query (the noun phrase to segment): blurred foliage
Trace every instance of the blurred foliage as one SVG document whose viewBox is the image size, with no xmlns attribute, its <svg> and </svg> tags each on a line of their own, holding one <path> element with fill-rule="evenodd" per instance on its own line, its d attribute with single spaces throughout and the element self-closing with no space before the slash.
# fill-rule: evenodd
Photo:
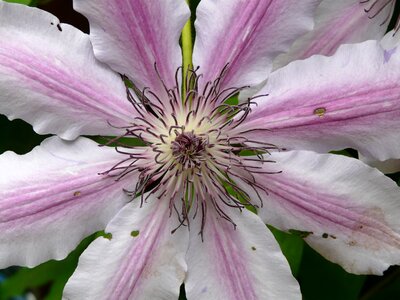
<svg viewBox="0 0 400 300">
<path fill-rule="evenodd" d="M 313 250 L 303 241 L 301 232 L 284 233 L 274 228 L 270 227 L 290 265 L 293 274 L 300 283 L 304 300 L 352 300 L 356 299 L 367 300 L 396 300 L 400 298 L 400 267 L 392 267 L 382 276 L 360 276 L 347 273 L 341 267 L 326 260 Z M 79 246 L 66 258 L 60 261 L 49 261 L 31 269 L 13 267 L 0 272 L 0 278 L 5 276 L 8 278 L 0 283 L 0 300 L 17 299 L 12 297 L 24 294 L 29 291 L 35 295 L 38 299 L 55 300 L 61 299 L 61 295 L 65 284 L 77 265 L 79 256 L 90 243 L 90 242 L 103 233 L 97 233 L 83 240 Z M 41 136 L 34 133 L 30 125 L 20 120 L 9 121 L 6 117 L 0 115 L 0 153 L 10 150 L 20 154 L 28 152 L 42 141 L 47 136 Z M 84 31 L 88 31 L 87 21 L 80 15 L 72 10 L 71 0 L 6 0 L 10 2 L 14 2 L 43 8 L 50 11 L 60 17 L 62 21 L 71 23 Z M 350 149 L 334 153 L 357 158 L 357 153 Z M 104 137 L 92 137 L 96 141 L 104 145 L 108 140 Z M 388 175 L 399 184 L 400 182 L 400 173 Z M 191 8 L 194 12 L 200 0 L 190 1 Z M 184 284 L 182 285 L 179 300 L 185 300 Z M 132 145 L 139 145 L 138 140 L 126 140 Z M 400 0 L 396 7 L 398 11 Z M 233 104 L 238 100 L 233 99 Z"/>
<path fill-rule="evenodd" d="M 31 5 L 33 0 L 5 0 L 6 2 L 10 2 L 22 4 L 27 5 Z"/>
<path fill-rule="evenodd" d="M 297 277 L 301 287 L 304 300 L 321 299 L 322 294 L 324 300 L 351 300 L 358 299 L 365 280 L 366 276 L 353 275 L 346 272 L 338 265 L 328 261 L 322 257 L 308 246 L 304 247 L 303 257 L 300 268 L 299 276 Z"/>
<path fill-rule="evenodd" d="M 35 6 L 47 4 L 55 0 L 5 0 L 6 2 L 10 2 L 22 4 L 26 5 Z"/>
<path fill-rule="evenodd" d="M 299 234 L 293 233 L 286 233 L 278 230 L 272 226 L 268 226 L 271 231 L 274 235 L 280 246 L 283 253 L 288 261 L 291 268 L 292 274 L 296 277 L 299 273 L 302 260 L 304 246 L 304 242 Z"/>
<path fill-rule="evenodd" d="M 0 114 L 0 142 L 0 154 L 8 150 L 13 151 L 19 154 L 23 154 L 29 152 L 32 148 L 40 143 L 47 136 L 40 136 L 34 133 L 31 125 L 21 120 L 16 120 L 10 121 L 4 116 Z"/>
</svg>

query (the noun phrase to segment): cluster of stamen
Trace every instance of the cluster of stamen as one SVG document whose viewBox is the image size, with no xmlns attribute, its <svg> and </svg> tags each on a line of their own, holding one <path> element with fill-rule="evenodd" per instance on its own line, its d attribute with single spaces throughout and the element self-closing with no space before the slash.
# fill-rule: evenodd
<svg viewBox="0 0 400 300">
<path fill-rule="evenodd" d="M 180 225 L 190 226 L 190 220 L 200 215 L 202 227 L 201 235 L 205 225 L 207 210 L 211 208 L 221 217 L 235 225 L 225 208 L 232 207 L 240 210 L 249 206 L 256 208 L 263 204 L 258 191 L 268 192 L 254 180 L 253 173 L 262 173 L 262 164 L 269 161 L 264 158 L 270 149 L 276 149 L 274 145 L 257 141 L 251 141 L 241 135 L 238 127 L 250 112 L 254 97 L 235 105 L 226 104 L 227 100 L 236 95 L 244 88 L 219 88 L 229 66 L 226 66 L 215 81 L 206 83 L 200 88 L 198 70 L 189 70 L 185 79 L 188 90 L 182 97 L 178 78 L 181 68 L 176 71 L 175 86 L 169 90 L 160 77 L 165 89 L 157 94 L 147 89 L 140 90 L 131 83 L 127 86 L 127 97 L 139 115 L 132 123 L 124 128 L 125 134 L 109 142 L 109 144 L 117 143 L 117 152 L 127 155 L 127 158 L 103 174 L 116 176 L 118 180 L 132 173 L 139 173 L 139 180 L 134 190 L 128 192 L 133 199 L 139 197 L 143 203 L 152 195 L 161 200 L 169 201 L 171 214 L 176 211 Z M 251 199 L 248 193 L 237 185 L 236 180 L 251 187 L 258 196 L 258 199 Z M 140 139 L 146 147 L 129 146 L 122 140 L 133 137 Z M 244 150 L 254 156 L 240 156 Z M 127 82 L 129 78 L 122 77 Z M 157 65 L 155 69 L 158 75 Z"/>
<path fill-rule="evenodd" d="M 207 140 L 197 136 L 193 132 L 184 132 L 178 135 L 174 141 L 172 141 L 171 146 L 172 153 L 177 163 L 181 164 L 183 167 L 188 168 L 200 167 L 205 160 L 206 148 L 208 144 Z"/>
</svg>

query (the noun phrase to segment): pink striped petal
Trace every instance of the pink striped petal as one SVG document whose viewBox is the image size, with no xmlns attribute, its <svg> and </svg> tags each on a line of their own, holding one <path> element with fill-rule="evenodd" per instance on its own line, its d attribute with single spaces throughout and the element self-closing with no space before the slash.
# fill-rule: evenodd
<svg viewBox="0 0 400 300">
<path fill-rule="evenodd" d="M 50 259 L 62 259 L 86 236 L 98 230 L 102 230 L 115 213 L 130 200 L 123 190 L 135 184 L 135 179 L 131 177 L 128 182 L 123 180 L 118 182 L 113 178 L 97 174 L 106 171 L 121 160 L 121 155 L 116 153 L 114 149 L 105 147 L 101 148 L 91 140 L 80 138 L 74 142 L 61 141 L 57 136 L 46 140 L 27 155 L 20 156 L 11 152 L 6 152 L 0 156 L 0 163 L 3 171 L 0 176 L 0 269 L 12 265 L 20 265 L 33 266 Z"/>
<path fill-rule="evenodd" d="M 198 300 L 221 299 L 231 300 L 280 299 L 301 299 L 300 290 L 298 284 L 291 274 L 289 266 L 273 236 L 259 218 L 254 214 L 246 210 L 241 213 L 233 209 L 228 213 L 237 226 L 235 231 L 231 223 L 216 216 L 214 211 L 208 210 L 204 233 L 204 242 L 199 235 L 200 225 L 198 219 L 197 226 L 190 228 L 190 246 L 187 254 L 188 274 L 185 280 L 185 287 L 188 300 Z"/>
<path fill-rule="evenodd" d="M 400 190 L 394 182 L 375 169 L 370 167 L 355 159 L 339 155 L 325 154 L 319 154 L 307 151 L 291 151 L 287 152 L 274 153 L 268 158 L 277 162 L 275 164 L 267 163 L 254 175 L 256 180 L 262 187 L 259 192 L 265 204 L 258 211 L 260 216 L 265 222 L 283 230 L 298 230 L 304 232 L 306 242 L 328 259 L 339 264 L 349 272 L 360 274 L 381 274 L 391 265 L 400 263 Z M 271 172 L 278 171 L 283 172 L 278 174 L 262 174 L 263 171 Z M 254 198 L 258 197 L 255 192 L 249 191 Z"/>
<path fill-rule="evenodd" d="M 201 67 L 200 71 L 204 76 L 204 82 L 216 79 L 228 62 L 230 67 L 223 83 L 223 87 L 242 87 L 248 85 L 252 86 L 260 83 L 266 79 L 272 67 L 272 61 L 279 54 L 288 50 L 295 39 L 312 29 L 314 12 L 319 0 L 307 0 L 303 1 L 291 0 L 267 0 L 263 1 L 253 0 L 202 0 L 197 8 L 196 37 L 193 60 L 195 65 Z"/>
<path fill-rule="evenodd" d="M 112 234 L 111 240 L 100 238 L 93 242 L 82 255 L 77 269 L 68 282 L 63 295 L 67 299 L 133 299 L 137 300 L 160 299 L 178 299 L 180 286 L 184 280 L 186 269 L 184 258 L 188 244 L 188 231 L 184 227 L 172 234 L 171 231 L 176 228 L 176 219 L 169 216 L 169 201 L 161 201 L 155 198 L 151 199 L 140 208 L 140 202 L 128 204 L 111 222 L 105 230 Z"/>
<path fill-rule="evenodd" d="M 333 55 L 340 45 L 344 44 L 361 42 L 372 39 L 376 40 L 380 40 L 385 33 L 390 22 L 394 7 L 395 1 L 381 0 L 359 1 L 361 0 L 338 0 L 340 1 L 324 0 L 317 9 L 314 29 L 296 41 L 289 53 L 281 55 L 274 63 L 275 69 L 283 66 L 292 61 L 300 59 L 304 59 L 316 54 L 329 55 Z"/>
<path fill-rule="evenodd" d="M 355 148 L 365 156 L 381 160 L 392 158 L 400 158 L 400 72 L 400 54 L 397 49 L 383 50 L 377 42 L 369 41 L 359 44 L 342 46 L 334 56 L 326 57 L 317 55 L 303 61 L 297 61 L 271 74 L 267 84 L 260 93 L 269 93 L 269 96 L 258 99 L 258 104 L 240 129 L 252 140 L 256 139 L 275 144 L 281 148 L 292 149 L 304 149 L 322 152 L 347 148 Z"/>
<path fill-rule="evenodd" d="M 175 74 L 178 67 L 182 65 L 182 58 L 179 40 L 182 29 L 190 14 L 189 9 L 184 0 L 164 0 L 160 1 L 138 0 L 74 0 L 74 8 L 87 17 L 90 24 L 90 37 L 94 47 L 96 57 L 107 64 L 120 73 L 128 75 L 140 89 L 147 87 L 157 94 L 162 95 L 164 88 L 156 72 L 154 65 L 156 63 L 161 77 L 168 88 L 175 87 Z"/>
<path fill-rule="evenodd" d="M 36 131 L 41 134 L 54 133 L 65 139 L 73 139 L 82 134 L 91 135 L 118 135 L 119 131 L 108 125 L 107 121 L 117 126 L 125 125 L 133 118 L 134 112 L 126 98 L 125 86 L 119 76 L 95 60 L 88 36 L 67 24 L 60 24 L 57 18 L 47 12 L 25 6 L 0 2 L 0 88 L 2 92 L 0 96 L 0 112 L 7 115 L 11 119 L 20 118 L 31 123 Z"/>
</svg>

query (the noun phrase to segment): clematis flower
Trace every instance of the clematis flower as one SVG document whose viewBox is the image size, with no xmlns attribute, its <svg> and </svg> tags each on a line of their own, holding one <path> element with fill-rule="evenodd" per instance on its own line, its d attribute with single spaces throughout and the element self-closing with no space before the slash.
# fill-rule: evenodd
<svg viewBox="0 0 400 300">
<path fill-rule="evenodd" d="M 75 8 L 89 19 L 92 33 L 88 36 L 41 10 L 0 2 L 0 111 L 11 119 L 20 118 L 31 123 L 39 134 L 56 134 L 22 157 L 8 151 L 0 156 L 0 268 L 15 265 L 33 266 L 50 259 L 62 259 L 86 236 L 104 228 L 109 235 L 95 240 L 82 255 L 77 269 L 64 290 L 65 299 L 176 299 L 183 281 L 188 299 L 301 299 L 300 289 L 265 222 L 283 230 L 303 231 L 305 241 L 330 260 L 357 274 L 380 274 L 390 265 L 400 263 L 400 193 L 395 183 L 378 171 L 355 159 L 324 153 L 330 150 L 352 147 L 369 157 L 379 159 L 400 158 L 398 133 L 400 128 L 399 77 L 400 55 L 396 48 L 389 52 L 373 41 L 343 46 L 331 57 L 317 55 L 291 64 L 269 75 L 275 57 L 289 48 L 294 41 L 312 28 L 314 11 L 320 1 L 261 1 L 203 0 L 197 8 L 196 37 L 192 61 L 200 69 L 189 70 L 183 78 L 187 91 L 181 89 L 181 51 L 178 38 L 190 14 L 185 1 L 103 0 L 75 0 Z M 269 74 L 268 81 L 259 93 L 236 105 L 227 105 L 226 100 L 247 88 L 260 84 Z M 109 143 L 117 147 L 99 146 L 90 139 L 79 135 L 113 136 Z M 131 146 L 132 139 L 140 139 L 141 146 Z"/>
</svg>

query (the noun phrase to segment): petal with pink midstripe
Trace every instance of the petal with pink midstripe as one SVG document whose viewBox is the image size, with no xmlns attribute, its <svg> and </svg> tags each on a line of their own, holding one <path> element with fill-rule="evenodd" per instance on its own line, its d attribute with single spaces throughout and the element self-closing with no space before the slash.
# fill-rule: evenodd
<svg viewBox="0 0 400 300">
<path fill-rule="evenodd" d="M 349 148 L 357 149 L 365 156 L 383 161 L 392 158 L 400 158 L 400 71 L 400 53 L 396 47 L 389 50 L 383 49 L 377 41 L 368 41 L 360 44 L 341 46 L 334 56 L 328 57 L 317 55 L 302 61 L 296 61 L 271 74 L 267 84 L 259 93 L 270 95 L 255 100 L 258 104 L 237 131 L 245 135 L 250 140 L 258 140 L 274 144 L 279 148 L 312 150 L 319 152 Z"/>
<path fill-rule="evenodd" d="M 261 197 L 264 205 L 258 211 L 259 215 L 265 222 L 283 230 L 292 231 L 301 231 L 307 243 L 328 259 L 339 264 L 349 272 L 359 274 L 381 274 L 391 265 L 400 264 L 400 190 L 396 183 L 377 170 L 366 165 L 359 160 L 340 155 L 326 154 L 320 154 L 309 151 L 291 151 L 271 154 L 268 158 L 276 163 L 258 164 L 259 168 L 253 175 L 258 185 L 258 195 L 250 189 L 245 190 L 256 200 Z"/>
<path fill-rule="evenodd" d="M 90 27 L 90 36 L 94 49 L 96 57 L 107 64 L 120 73 L 125 74 L 136 84 L 139 89 L 149 88 L 160 97 L 165 94 L 161 78 L 169 89 L 175 87 L 175 73 L 182 64 L 182 58 L 179 40 L 182 28 L 190 16 L 190 11 L 184 0 L 164 0 L 160 1 L 138 0 L 74 0 L 74 8 L 89 19 Z M 159 74 L 158 76 L 155 67 L 156 63 Z"/>
<path fill-rule="evenodd" d="M 248 85 L 253 86 L 259 84 L 267 78 L 272 67 L 272 61 L 279 54 L 288 50 L 295 39 L 312 29 L 314 12 L 320 0 L 306 0 L 302 1 L 292 0 L 283 1 L 279 0 L 267 0 L 263 1 L 253 0 L 202 0 L 196 10 L 196 39 L 193 56 L 194 65 L 199 66 L 204 79 L 203 83 L 215 80 L 228 62 L 229 68 L 222 83 L 222 88 L 243 87 Z"/>
<path fill-rule="evenodd" d="M 122 189 L 133 189 L 135 183 L 135 176 L 130 176 L 129 181 L 125 180 L 116 181 L 113 177 L 98 174 L 108 170 L 125 158 L 112 148 L 100 147 L 90 139 L 80 138 L 73 142 L 64 141 L 56 137 L 47 139 L 30 153 L 21 156 L 11 152 L 6 152 L 0 156 L 0 164 L 3 170 L 0 175 L 0 268 L 16 265 L 34 266 L 50 259 L 63 259 L 86 236 L 104 228 L 109 221 L 130 199 Z"/>
<path fill-rule="evenodd" d="M 49 13 L 33 8 L 22 5 L 0 2 L 0 113 L 7 115 L 11 119 L 20 118 L 32 124 L 35 131 L 41 134 L 56 134 L 65 139 L 73 139 L 80 135 L 118 135 L 122 131 L 109 125 L 118 126 L 126 126 L 135 117 L 135 112 L 129 103 L 127 99 L 125 86 L 119 75 L 97 61 L 94 57 L 90 41 L 87 35 L 67 24 L 60 24 L 58 19 Z"/>
<path fill-rule="evenodd" d="M 151 196 L 140 208 L 140 199 L 136 199 L 137 202 L 128 204 L 107 226 L 106 231 L 112 234 L 111 239 L 101 238 L 95 240 L 81 256 L 77 269 L 68 282 L 64 291 L 64 299 L 97 299 L 101 300 L 116 299 L 132 299 L 137 300 L 160 299 L 178 299 L 180 286 L 184 279 L 186 271 L 185 255 L 188 245 L 188 233 L 187 228 L 181 228 L 173 233 L 172 232 L 179 224 L 174 214 L 170 216 L 169 202 L 165 198 L 159 199 Z"/>
<path fill-rule="evenodd" d="M 195 220 L 196 226 L 191 225 L 190 232 L 190 245 L 187 255 L 188 273 L 185 282 L 186 295 L 188 300 L 197 300 L 220 299 L 232 300 L 281 299 L 301 299 L 299 285 L 292 275 L 288 264 L 272 234 L 258 216 L 246 210 L 240 212 L 232 208 L 226 212 L 236 225 L 236 230 L 231 223 L 217 216 L 216 212 L 209 209 L 206 216 L 202 240 L 199 234 L 201 220 Z"/>
<path fill-rule="evenodd" d="M 380 40 L 385 34 L 391 19 L 394 7 L 395 1 L 393 0 L 362 1 L 358 0 L 340 0 L 338 1 L 326 0 L 321 3 L 316 12 L 315 26 L 314 29 L 296 41 L 289 52 L 278 57 L 274 62 L 274 68 L 277 69 L 292 61 L 304 59 L 316 54 L 331 55 L 343 44 L 362 42 L 368 40 Z"/>
</svg>

